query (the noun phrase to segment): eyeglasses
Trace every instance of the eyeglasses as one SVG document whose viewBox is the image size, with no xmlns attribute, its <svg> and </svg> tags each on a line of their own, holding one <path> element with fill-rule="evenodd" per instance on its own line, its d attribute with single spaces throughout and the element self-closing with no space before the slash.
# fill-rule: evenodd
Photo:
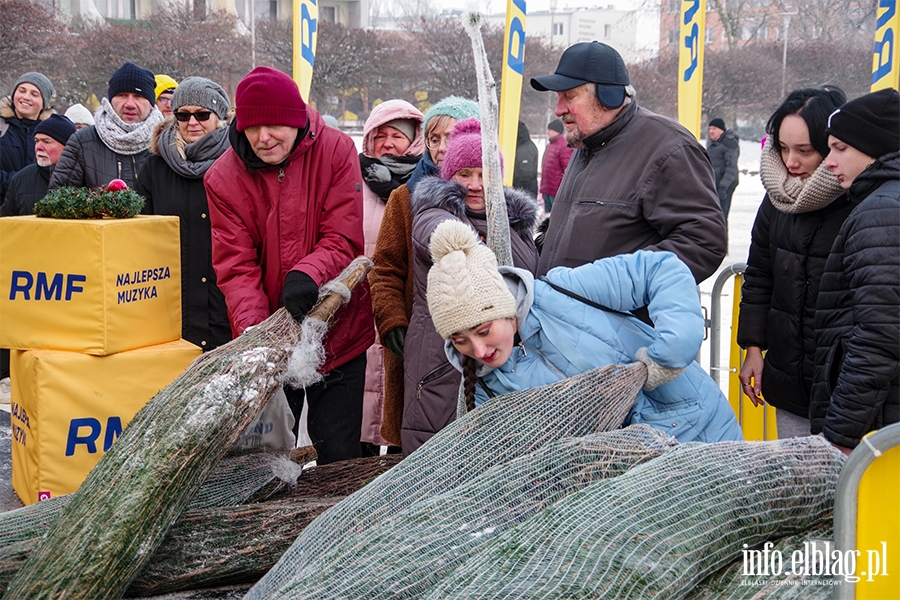
<svg viewBox="0 0 900 600">
<path fill-rule="evenodd" d="M 171 97 L 161 96 L 159 97 L 158 97 L 156 101 L 161 104 L 170 105 L 171 103 Z"/>
<path fill-rule="evenodd" d="M 189 122 L 192 116 L 199 122 L 204 122 L 208 120 L 213 113 L 210 111 L 205 111 L 191 112 L 179 111 L 173 113 L 177 121 L 184 122 Z"/>
<path fill-rule="evenodd" d="M 442 146 L 447 147 L 449 140 L 449 135 L 435 136 L 437 135 L 426 138 L 425 143 L 427 149 L 434 150 L 438 150 Z"/>
</svg>

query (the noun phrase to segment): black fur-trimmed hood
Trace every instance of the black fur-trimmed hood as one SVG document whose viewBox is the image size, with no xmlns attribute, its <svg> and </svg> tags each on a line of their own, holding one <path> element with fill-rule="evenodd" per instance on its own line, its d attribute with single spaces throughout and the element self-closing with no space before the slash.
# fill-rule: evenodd
<svg viewBox="0 0 900 600">
<path fill-rule="evenodd" d="M 484 211 L 467 211 L 465 203 L 466 189 L 458 183 L 435 176 L 422 178 L 415 188 L 410 200 L 411 211 L 413 215 L 424 209 L 437 208 L 444 209 L 463 221 L 468 215 L 483 215 Z M 525 240 L 531 240 L 538 215 L 537 201 L 526 192 L 512 188 L 503 188 L 511 230 Z"/>
</svg>

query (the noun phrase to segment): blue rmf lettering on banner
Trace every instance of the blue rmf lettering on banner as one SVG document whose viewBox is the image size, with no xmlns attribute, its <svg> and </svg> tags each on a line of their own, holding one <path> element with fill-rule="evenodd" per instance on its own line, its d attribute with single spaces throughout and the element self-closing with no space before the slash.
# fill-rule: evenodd
<svg viewBox="0 0 900 600">
<path fill-rule="evenodd" d="M 683 81 L 689 81 L 691 78 L 698 65 L 699 53 L 698 27 L 696 23 L 691 27 L 691 31 L 690 35 L 685 37 L 685 47 L 691 50 L 691 63 L 685 71 L 683 77 Z"/>
<path fill-rule="evenodd" d="M 510 21 L 509 38 L 509 43 L 507 51 L 507 62 L 511 69 L 522 76 L 524 72 L 525 29 L 521 20 L 516 16 Z M 514 4 L 523 14 L 527 14 L 526 6 L 526 2 L 522 0 L 514 0 Z"/>
<path fill-rule="evenodd" d="M 875 83 L 892 72 L 894 66 L 893 64 L 894 46 L 895 42 L 894 37 L 894 31 L 889 28 L 884 33 L 880 40 L 876 40 L 874 48 L 874 53 L 877 57 L 878 68 L 873 71 L 871 83 Z"/>
<path fill-rule="evenodd" d="M 97 452 L 97 447 L 96 443 L 102 431 L 102 424 L 98 419 L 90 417 L 71 419 L 67 439 L 65 456 L 73 456 L 77 445 L 82 444 L 86 447 L 88 453 L 93 454 Z M 123 428 L 120 416 L 111 416 L 107 421 L 103 445 L 103 451 L 108 452 L 115 440 L 122 434 Z M 82 429 L 87 429 L 86 433 L 82 434 Z"/>
<path fill-rule="evenodd" d="M 67 274 L 57 273 L 50 276 L 43 272 L 38 272 L 34 275 L 27 271 L 12 270 L 9 299 L 16 300 L 17 295 L 21 292 L 23 300 L 32 300 L 31 291 L 34 287 L 34 300 L 61 300 L 63 296 L 63 288 L 65 288 L 65 300 L 70 301 L 74 293 L 84 292 L 84 288 L 77 284 L 86 282 L 86 276 L 78 274 Z"/>
<path fill-rule="evenodd" d="M 310 65 L 314 67 L 315 56 L 312 48 L 313 38 L 317 29 L 317 24 L 316 19 L 312 19 L 308 8 L 305 4 L 301 6 L 301 58 Z M 308 39 L 303 37 L 303 27 L 304 23 L 308 29 Z M 316 5 L 316 0 L 311 0 L 311 4 Z"/>
<path fill-rule="evenodd" d="M 686 24 L 690 23 L 699 9 L 700 4 L 700 0 L 688 0 L 689 8 L 684 11 L 683 21 L 685 25 Z"/>
<path fill-rule="evenodd" d="M 879 0 L 878 9 L 884 9 L 884 12 L 878 16 L 876 28 L 879 29 L 886 25 L 894 16 L 896 12 L 896 0 Z"/>
</svg>

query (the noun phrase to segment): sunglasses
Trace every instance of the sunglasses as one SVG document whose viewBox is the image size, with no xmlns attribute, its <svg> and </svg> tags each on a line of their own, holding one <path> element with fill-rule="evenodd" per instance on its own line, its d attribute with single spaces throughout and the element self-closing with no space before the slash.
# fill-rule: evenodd
<svg viewBox="0 0 900 600">
<path fill-rule="evenodd" d="M 174 112 L 175 119 L 181 122 L 187 122 L 193 117 L 199 122 L 206 122 L 210 117 L 213 111 L 185 112 L 180 111 L 178 112 Z"/>
</svg>

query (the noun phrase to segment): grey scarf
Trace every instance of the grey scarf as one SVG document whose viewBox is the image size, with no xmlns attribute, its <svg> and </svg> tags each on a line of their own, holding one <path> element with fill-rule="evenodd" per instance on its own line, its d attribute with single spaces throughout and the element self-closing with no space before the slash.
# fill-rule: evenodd
<svg viewBox="0 0 900 600">
<path fill-rule="evenodd" d="M 173 171 L 182 176 L 189 179 L 200 179 L 217 159 L 230 147 L 227 126 L 224 121 L 220 121 L 220 127 L 192 143 L 188 143 L 183 137 L 176 121 L 172 120 L 171 123 L 166 124 L 160 133 L 157 143 L 157 151 Z"/>
<path fill-rule="evenodd" d="M 94 115 L 96 131 L 105 145 L 118 154 L 129 155 L 137 154 L 148 149 L 149 143 L 153 130 L 164 118 L 158 108 L 154 107 L 148 117 L 140 123 L 127 123 L 122 120 L 112 107 L 107 98 L 102 98 L 100 107 Z"/>
<path fill-rule="evenodd" d="M 805 179 L 791 176 L 784 164 L 779 150 L 774 147 L 773 136 L 768 136 L 761 155 L 760 176 L 772 205 L 781 212 L 791 214 L 799 214 L 815 211 L 829 205 L 844 192 L 835 176 L 825 165 L 824 160 L 812 175 Z"/>
</svg>

